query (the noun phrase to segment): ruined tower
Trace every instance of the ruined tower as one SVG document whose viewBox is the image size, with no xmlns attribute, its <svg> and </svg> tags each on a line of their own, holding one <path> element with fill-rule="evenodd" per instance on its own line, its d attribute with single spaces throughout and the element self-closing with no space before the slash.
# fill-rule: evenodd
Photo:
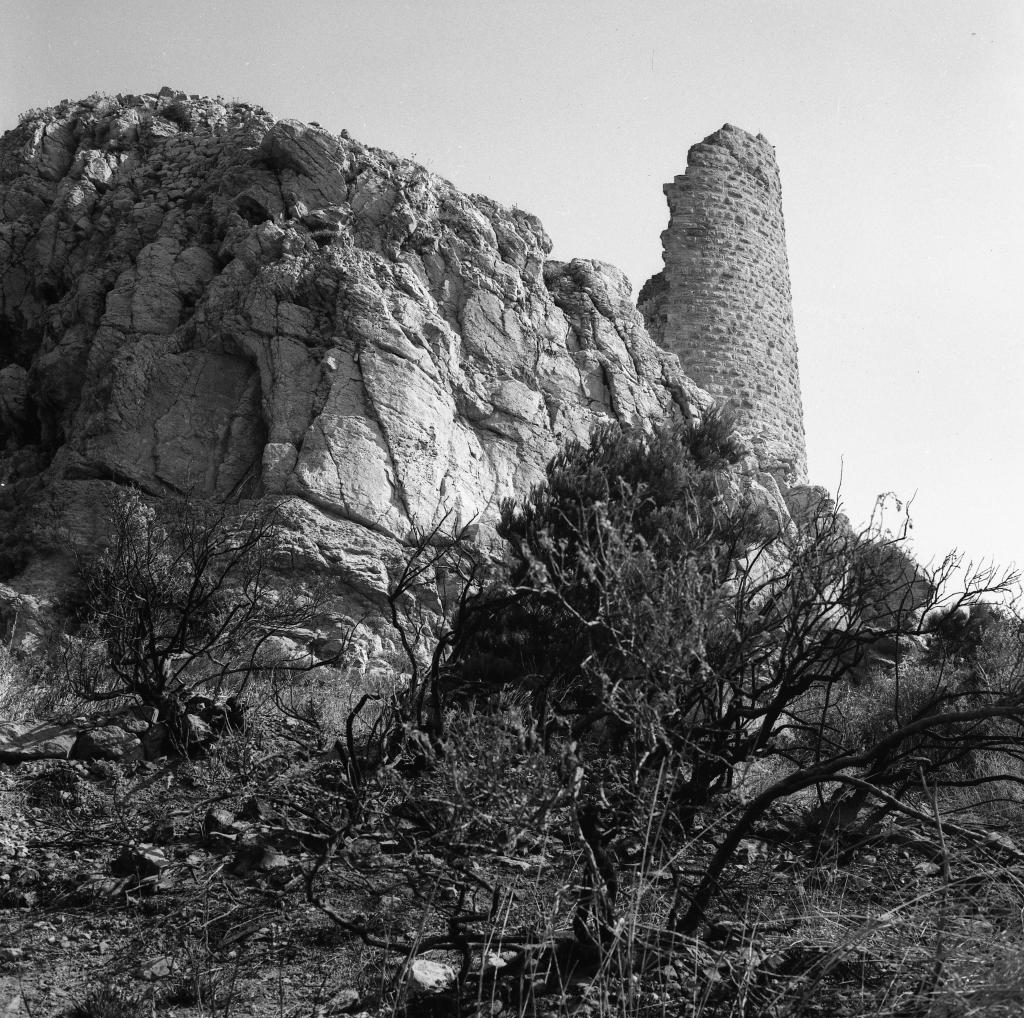
<svg viewBox="0 0 1024 1018">
<path fill-rule="evenodd" d="M 685 371 L 704 389 L 730 400 L 764 468 L 792 482 L 806 481 L 806 450 L 779 173 L 772 147 L 762 135 L 754 136 L 728 124 L 689 150 L 686 171 L 664 187 L 670 210 L 669 226 L 662 234 L 665 268 L 646 283 L 637 302 L 653 338 L 679 357 Z"/>
</svg>

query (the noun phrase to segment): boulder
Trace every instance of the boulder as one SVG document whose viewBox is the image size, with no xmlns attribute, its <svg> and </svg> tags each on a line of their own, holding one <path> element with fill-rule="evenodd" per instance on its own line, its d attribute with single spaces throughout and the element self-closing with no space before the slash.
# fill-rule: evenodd
<svg viewBox="0 0 1024 1018">
<path fill-rule="evenodd" d="M 135 735 L 113 724 L 85 730 L 77 737 L 71 752 L 71 759 L 88 760 L 105 760 L 114 761 L 142 759 L 144 755 L 142 741 Z"/>
<path fill-rule="evenodd" d="M 209 724 L 200 717 L 193 714 L 184 714 L 176 734 L 179 750 L 187 755 L 195 755 L 200 754 L 217 739 Z"/>
<path fill-rule="evenodd" d="M 110 723 L 134 735 L 141 737 L 156 723 L 159 715 L 158 708 L 139 704 L 128 707 L 124 709 L 110 719 Z"/>
<path fill-rule="evenodd" d="M 430 994 L 442 993 L 453 988 L 457 980 L 458 973 L 456 968 L 448 963 L 436 961 L 424 958 L 415 958 L 411 964 L 409 970 L 409 977 L 410 989 L 416 992 Z"/>
<path fill-rule="evenodd" d="M 69 759 L 80 733 L 77 729 L 49 721 L 29 721 L 25 722 L 0 722 L 0 763 L 17 763 L 42 759 Z"/>
</svg>

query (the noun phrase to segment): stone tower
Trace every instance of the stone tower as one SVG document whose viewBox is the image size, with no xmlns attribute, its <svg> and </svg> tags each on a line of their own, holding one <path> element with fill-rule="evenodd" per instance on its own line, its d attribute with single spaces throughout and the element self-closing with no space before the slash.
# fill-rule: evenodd
<svg viewBox="0 0 1024 1018">
<path fill-rule="evenodd" d="M 806 450 L 779 173 L 772 147 L 762 135 L 754 136 L 728 124 L 689 150 L 686 171 L 664 187 L 670 210 L 669 227 L 662 233 L 664 269 L 644 285 L 638 303 L 653 339 L 679 356 L 684 370 L 704 389 L 730 400 L 764 468 L 794 484 L 806 481 Z"/>
</svg>

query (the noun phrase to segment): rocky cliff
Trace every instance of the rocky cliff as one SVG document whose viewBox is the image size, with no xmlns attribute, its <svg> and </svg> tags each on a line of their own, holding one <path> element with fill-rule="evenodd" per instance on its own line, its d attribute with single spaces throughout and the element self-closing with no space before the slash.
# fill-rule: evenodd
<svg viewBox="0 0 1024 1018">
<path fill-rule="evenodd" d="M 386 569 L 415 525 L 428 526 L 444 513 L 491 522 L 502 497 L 527 492 L 562 439 L 582 436 L 601 418 L 641 423 L 707 405 L 709 399 L 648 336 L 621 272 L 594 261 L 549 262 L 550 241 L 535 216 L 459 190 L 417 164 L 318 127 L 274 118 L 258 107 L 190 96 L 164 88 L 158 94 L 98 96 L 28 115 L 0 141 L 0 469 L 7 523 L 3 581 L 27 595 L 52 593 L 69 561 L 54 532 L 83 547 L 97 540 L 105 495 L 116 485 L 132 484 L 155 496 L 184 491 L 221 498 L 287 495 L 292 562 L 333 575 L 355 609 L 387 586 Z"/>
</svg>

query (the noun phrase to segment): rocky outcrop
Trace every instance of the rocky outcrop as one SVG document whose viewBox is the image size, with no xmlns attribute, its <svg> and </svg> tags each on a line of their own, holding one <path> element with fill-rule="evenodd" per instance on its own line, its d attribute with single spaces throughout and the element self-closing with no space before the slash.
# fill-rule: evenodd
<svg viewBox="0 0 1024 1018">
<path fill-rule="evenodd" d="M 621 272 L 595 261 L 547 262 L 551 243 L 536 217 L 460 191 L 415 163 L 313 126 L 274 119 L 257 107 L 187 96 L 165 88 L 157 95 L 94 97 L 29 116 L 0 141 L 0 470 L 9 518 L 30 506 L 35 550 L 57 529 L 83 547 L 98 541 L 97 511 L 111 485 L 130 483 L 155 496 L 184 491 L 217 498 L 287 496 L 292 561 L 335 574 L 354 597 L 371 597 L 386 584 L 386 567 L 414 528 L 448 518 L 493 520 L 501 499 L 528 491 L 561 440 L 585 435 L 601 418 L 640 423 L 701 407 L 708 399 L 648 337 Z M 18 591 L 39 594 L 58 582 L 59 555 L 46 563 L 37 555 L 8 582 Z"/>
<path fill-rule="evenodd" d="M 73 576 L 74 552 L 105 541 L 104 507 L 115 487 L 129 483 L 156 497 L 182 492 L 218 499 L 275 499 L 283 525 L 280 567 L 331 577 L 340 601 L 327 629 L 371 615 L 416 529 L 476 519 L 481 540 L 488 541 L 502 500 L 529 492 L 561 441 L 585 436 L 602 419 L 639 424 L 701 413 L 712 401 L 648 335 L 623 274 L 591 260 L 549 261 L 550 241 L 535 216 L 465 194 L 419 165 L 312 125 L 274 120 L 261 108 L 164 90 L 157 94 L 93 97 L 29 115 L 0 141 L 0 578 L 6 636 L 37 644 L 50 599 Z M 781 516 L 787 513 L 775 481 L 749 456 L 746 479 Z"/>
</svg>

